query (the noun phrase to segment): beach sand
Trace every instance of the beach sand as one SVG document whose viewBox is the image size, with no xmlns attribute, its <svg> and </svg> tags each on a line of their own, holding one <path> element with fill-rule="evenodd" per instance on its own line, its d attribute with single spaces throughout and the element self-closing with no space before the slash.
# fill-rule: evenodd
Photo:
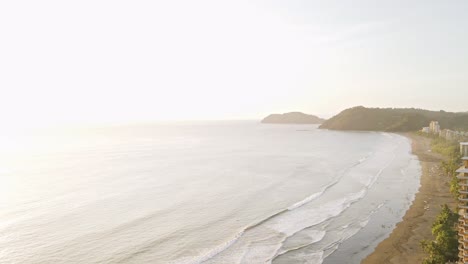
<svg viewBox="0 0 468 264">
<path fill-rule="evenodd" d="M 420 245 L 420 241 L 424 239 L 433 239 L 431 232 L 431 226 L 443 204 L 447 204 L 453 209 L 456 205 L 455 200 L 449 190 L 449 186 L 450 178 L 443 173 L 440 167 L 440 163 L 443 158 L 441 155 L 430 152 L 430 139 L 409 133 L 404 135 L 411 139 L 413 152 L 419 159 L 422 167 L 421 186 L 418 193 L 416 194 L 415 199 L 403 218 L 403 221 L 397 224 L 390 236 L 381 242 L 371 254 L 361 262 L 365 264 L 381 263 L 392 263 L 396 264 L 411 263 L 420 263 L 426 257 Z"/>
</svg>

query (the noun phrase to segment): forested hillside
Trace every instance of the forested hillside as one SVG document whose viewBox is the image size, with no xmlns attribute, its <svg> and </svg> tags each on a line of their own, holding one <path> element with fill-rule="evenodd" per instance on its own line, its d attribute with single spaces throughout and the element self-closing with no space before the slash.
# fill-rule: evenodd
<svg viewBox="0 0 468 264">
<path fill-rule="evenodd" d="M 319 128 L 338 130 L 353 130 L 376 131 L 390 131 L 395 132 L 414 131 L 419 130 L 423 127 L 428 125 L 430 121 L 438 121 L 442 129 L 447 129 L 468 131 L 468 112 L 456 113 L 441 111 L 433 111 L 411 108 L 368 108 L 361 106 L 347 109 L 335 116 L 325 121 Z"/>
</svg>

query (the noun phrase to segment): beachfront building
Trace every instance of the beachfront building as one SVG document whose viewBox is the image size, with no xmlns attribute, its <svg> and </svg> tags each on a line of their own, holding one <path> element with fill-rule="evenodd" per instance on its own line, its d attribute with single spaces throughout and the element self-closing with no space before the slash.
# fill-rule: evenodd
<svg viewBox="0 0 468 264">
<path fill-rule="evenodd" d="M 440 131 L 439 136 L 447 140 L 452 141 L 462 141 L 467 139 L 466 133 L 461 131 L 456 131 L 448 129 L 444 129 Z"/>
<path fill-rule="evenodd" d="M 460 174 L 457 177 L 459 181 L 459 222 L 458 226 L 459 244 L 459 263 L 468 263 L 468 142 L 460 142 L 460 151 L 462 156 L 463 164 L 456 172 Z"/>
<path fill-rule="evenodd" d="M 446 133 L 446 139 L 449 140 L 457 140 L 459 138 L 457 132 L 452 130 L 447 130 Z"/>
<path fill-rule="evenodd" d="M 430 130 L 431 133 L 436 134 L 438 135 L 440 131 L 440 126 L 438 122 L 439 121 L 431 121 L 429 126 Z"/>
<path fill-rule="evenodd" d="M 459 137 L 459 133 L 458 133 L 455 131 L 448 129 L 444 129 L 439 132 L 439 136 L 445 138 L 447 140 L 457 140 Z"/>
</svg>

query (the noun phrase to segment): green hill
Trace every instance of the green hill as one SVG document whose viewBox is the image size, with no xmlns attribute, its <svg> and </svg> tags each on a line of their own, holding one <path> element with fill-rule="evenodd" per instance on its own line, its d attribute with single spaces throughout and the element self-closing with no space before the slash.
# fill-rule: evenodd
<svg viewBox="0 0 468 264">
<path fill-rule="evenodd" d="M 312 115 L 305 114 L 300 112 L 289 112 L 291 113 L 279 114 L 272 114 L 268 116 L 261 121 L 263 123 L 289 124 L 319 124 L 323 123 L 324 119 L 322 119 L 316 116 Z"/>
<path fill-rule="evenodd" d="M 447 129 L 468 131 L 468 112 L 456 113 L 441 111 L 433 111 L 411 108 L 368 108 L 361 106 L 345 109 L 344 111 L 324 122 L 319 128 L 338 130 L 352 130 L 375 131 L 383 131 L 402 132 L 419 130 L 423 127 L 429 125 L 430 121 L 438 121 L 442 129 Z"/>
</svg>

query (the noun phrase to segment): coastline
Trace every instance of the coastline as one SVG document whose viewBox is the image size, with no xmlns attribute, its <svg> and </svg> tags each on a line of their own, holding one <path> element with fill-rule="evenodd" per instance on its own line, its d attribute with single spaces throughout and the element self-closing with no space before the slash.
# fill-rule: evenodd
<svg viewBox="0 0 468 264">
<path fill-rule="evenodd" d="M 431 232 L 432 224 L 440 210 L 442 204 L 446 204 L 453 208 L 456 202 L 450 192 L 449 187 L 450 178 L 444 175 L 440 167 L 440 162 L 444 159 L 440 154 L 430 152 L 430 139 L 410 133 L 404 133 L 400 134 L 411 140 L 412 151 L 418 158 L 422 169 L 420 181 L 420 187 L 412 204 L 405 214 L 402 221 L 398 223 L 390 235 L 380 243 L 378 245 L 373 252 L 362 261 L 363 264 L 386 263 L 398 264 L 401 263 L 421 263 L 425 256 L 420 245 L 420 241 L 426 239 L 431 240 L 432 236 Z"/>
</svg>

